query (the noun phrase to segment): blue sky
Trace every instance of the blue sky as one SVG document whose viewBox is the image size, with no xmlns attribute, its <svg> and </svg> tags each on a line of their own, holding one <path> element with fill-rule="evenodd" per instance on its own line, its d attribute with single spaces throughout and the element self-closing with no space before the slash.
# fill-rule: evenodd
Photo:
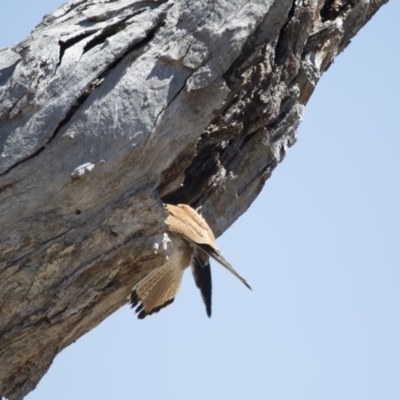
<svg viewBox="0 0 400 400">
<path fill-rule="evenodd" d="M 307 106 L 304 121 L 299 128 L 299 140 L 276 170 L 253 206 L 217 241 L 225 256 L 253 287 L 252 293 L 218 265 L 213 262 L 213 318 L 207 318 L 200 296 L 188 271 L 185 276 L 182 289 L 173 306 L 143 321 L 137 320 L 129 308 L 124 307 L 60 354 L 34 392 L 26 397 L 30 400 L 108 400 L 112 398 L 150 400 L 161 398 L 179 400 L 230 399 L 317 400 L 400 399 L 400 258 L 399 253 L 400 207 L 400 129 L 398 125 L 400 84 L 398 78 L 400 69 L 399 26 L 400 2 L 393 0 L 378 12 L 323 76 Z M 45 15 L 64 2 L 56 0 L 13 0 L 2 5 L 0 16 L 0 47 L 10 45 L 24 38 Z"/>
</svg>

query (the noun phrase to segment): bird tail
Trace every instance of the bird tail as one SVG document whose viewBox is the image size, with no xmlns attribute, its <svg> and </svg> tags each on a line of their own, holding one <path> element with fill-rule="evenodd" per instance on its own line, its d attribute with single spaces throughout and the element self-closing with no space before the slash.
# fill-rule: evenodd
<svg viewBox="0 0 400 400">
<path fill-rule="evenodd" d="M 166 263 L 165 265 L 155 269 L 146 276 L 132 288 L 130 299 L 132 309 L 136 307 L 135 311 L 138 315 L 139 320 L 148 316 L 159 311 L 173 302 L 179 290 L 183 275 L 183 270 L 172 268 Z"/>
</svg>

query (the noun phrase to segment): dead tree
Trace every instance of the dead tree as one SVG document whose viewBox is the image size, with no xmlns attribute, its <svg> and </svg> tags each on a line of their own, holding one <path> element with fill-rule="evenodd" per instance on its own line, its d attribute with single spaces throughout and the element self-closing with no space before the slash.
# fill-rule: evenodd
<svg viewBox="0 0 400 400">
<path fill-rule="evenodd" d="M 0 243 L 0 394 L 12 400 L 21 399 L 34 388 L 59 352 L 124 304 L 132 285 L 152 269 L 162 264 L 169 250 L 161 245 L 166 228 L 163 202 L 184 203 L 199 207 L 217 234 L 221 234 L 248 208 L 288 149 L 296 140 L 296 132 L 305 106 L 322 74 L 360 29 L 387 0 L 224 0 L 202 1 L 180 0 L 73 0 L 46 17 L 29 37 L 15 46 L 0 51 L 0 208 L 1 220 Z"/>
</svg>

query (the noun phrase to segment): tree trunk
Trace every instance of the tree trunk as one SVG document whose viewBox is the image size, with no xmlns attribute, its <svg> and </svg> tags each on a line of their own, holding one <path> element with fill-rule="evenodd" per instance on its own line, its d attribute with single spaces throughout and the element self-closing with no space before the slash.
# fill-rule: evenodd
<svg viewBox="0 0 400 400">
<path fill-rule="evenodd" d="M 12 400 L 21 399 L 37 385 L 57 354 L 124 304 L 133 284 L 164 261 L 170 250 L 162 243 L 166 227 L 163 202 L 184 203 L 199 207 L 217 235 L 228 228 L 250 205 L 290 146 L 294 144 L 303 109 L 322 74 L 358 31 L 387 0 L 229 0 L 197 1 L 185 0 L 113 1 L 91 0 L 73 0 L 45 18 L 28 38 L 14 47 L 0 51 L 0 212 L 1 218 L 0 245 L 0 394 Z"/>
</svg>

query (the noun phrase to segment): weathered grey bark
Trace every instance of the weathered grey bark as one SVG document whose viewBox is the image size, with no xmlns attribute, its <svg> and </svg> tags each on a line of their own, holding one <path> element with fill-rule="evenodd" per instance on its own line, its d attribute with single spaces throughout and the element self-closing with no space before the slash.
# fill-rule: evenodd
<svg viewBox="0 0 400 400">
<path fill-rule="evenodd" d="M 47 16 L 30 37 L 14 47 L 0 51 L 0 212 L 1 218 L 0 245 L 0 395 L 19 400 L 32 390 L 49 367 L 55 355 L 124 304 L 130 288 L 145 273 L 162 263 L 169 250 L 161 245 L 165 229 L 163 201 L 203 206 L 202 212 L 219 235 L 247 209 L 290 146 L 294 144 L 303 109 L 322 74 L 358 31 L 387 0 L 224 0 L 200 1 L 74 0 Z"/>
</svg>

